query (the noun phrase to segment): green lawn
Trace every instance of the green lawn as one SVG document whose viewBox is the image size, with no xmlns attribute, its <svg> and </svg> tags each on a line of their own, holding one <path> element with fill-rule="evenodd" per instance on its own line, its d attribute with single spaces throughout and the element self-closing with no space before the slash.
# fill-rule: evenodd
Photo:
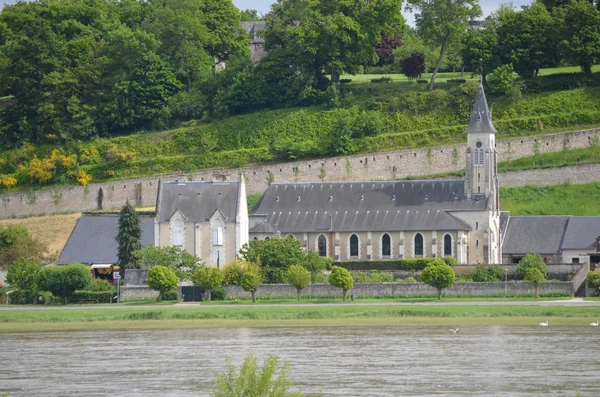
<svg viewBox="0 0 600 397">
<path fill-rule="evenodd" d="M 591 307 L 499 306 L 409 306 L 405 305 L 383 306 L 365 306 L 348 304 L 338 306 L 260 307 L 218 307 L 200 306 L 196 308 L 174 308 L 62 310 L 28 310 L 0 311 L 0 332 L 10 332 L 120 328 L 191 328 L 214 327 L 319 326 L 402 326 L 425 325 L 437 326 L 453 324 L 462 326 L 473 325 L 526 325 L 537 326 L 538 322 L 552 317 L 551 324 L 587 325 L 590 319 L 596 319 L 600 314 L 600 306 Z"/>
</svg>

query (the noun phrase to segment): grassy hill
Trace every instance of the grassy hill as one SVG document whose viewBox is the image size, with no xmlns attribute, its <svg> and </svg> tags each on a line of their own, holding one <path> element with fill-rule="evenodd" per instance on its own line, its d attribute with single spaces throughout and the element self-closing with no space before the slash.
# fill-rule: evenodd
<svg viewBox="0 0 600 397">
<path fill-rule="evenodd" d="M 57 146 L 66 156 L 73 155 L 80 167 L 92 175 L 94 181 L 145 176 L 182 171 L 190 172 L 205 169 L 238 167 L 252 164 L 367 152 L 384 151 L 462 143 L 478 81 L 468 81 L 464 84 L 445 81 L 457 74 L 442 75 L 436 91 L 428 92 L 425 85 L 399 79 L 391 83 L 370 83 L 371 75 L 354 76 L 352 82 L 341 86 L 339 94 L 334 93 L 329 103 L 336 106 L 293 108 L 263 111 L 210 122 L 192 121 L 177 129 L 109 138 L 102 138 L 87 142 L 72 142 L 62 145 L 27 146 L 17 150 L 0 153 L 0 174 L 14 175 L 21 186 L 29 183 L 27 168 L 34 157 L 48 158 Z M 540 78 L 530 93 L 514 98 L 488 96 L 499 139 L 585 128 L 600 125 L 600 71 L 591 86 L 564 90 L 564 81 Z M 51 181 L 61 183 L 74 183 L 72 178 L 55 178 Z M 570 85 L 578 86 L 579 79 L 567 79 Z"/>
</svg>

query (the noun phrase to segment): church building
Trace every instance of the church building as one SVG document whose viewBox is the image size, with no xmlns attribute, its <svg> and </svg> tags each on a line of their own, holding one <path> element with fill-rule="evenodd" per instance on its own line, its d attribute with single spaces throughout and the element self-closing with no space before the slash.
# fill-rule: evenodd
<svg viewBox="0 0 600 397">
<path fill-rule="evenodd" d="M 313 250 L 336 261 L 367 260 L 453 256 L 460 263 L 501 263 L 502 256 L 501 247 L 500 215 L 495 142 L 496 131 L 482 85 L 480 85 L 467 130 L 466 169 L 464 180 L 434 180 L 393 182 L 295 183 L 271 184 L 249 214 L 249 239 L 266 239 L 276 236 L 300 239 L 306 251 Z"/>
</svg>

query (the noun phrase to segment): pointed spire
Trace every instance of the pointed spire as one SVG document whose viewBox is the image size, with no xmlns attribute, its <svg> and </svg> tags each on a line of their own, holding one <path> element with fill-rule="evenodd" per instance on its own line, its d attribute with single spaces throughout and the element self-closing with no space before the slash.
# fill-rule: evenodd
<svg viewBox="0 0 600 397">
<path fill-rule="evenodd" d="M 488 106 L 481 80 L 480 83 L 477 95 L 473 108 L 469 125 L 466 131 L 468 133 L 496 133 L 497 131 L 492 122 L 492 116 Z"/>
</svg>

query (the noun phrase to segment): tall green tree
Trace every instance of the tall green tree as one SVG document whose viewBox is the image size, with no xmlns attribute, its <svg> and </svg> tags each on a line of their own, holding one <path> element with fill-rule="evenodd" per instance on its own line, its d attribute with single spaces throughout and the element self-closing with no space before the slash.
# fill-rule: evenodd
<svg viewBox="0 0 600 397">
<path fill-rule="evenodd" d="M 481 10 L 477 0 L 408 0 L 407 9 L 414 12 L 417 29 L 425 40 L 432 45 L 437 45 L 440 49 L 439 56 L 429 86 L 429 91 L 433 90 L 436 78 L 447 50 L 454 44 L 460 41 L 466 30 L 469 21 L 481 15 Z"/>
<path fill-rule="evenodd" d="M 422 272 L 420 277 L 420 281 L 437 289 L 437 297 L 439 301 L 441 298 L 442 290 L 451 286 L 452 286 L 455 280 L 455 273 L 451 266 L 447 265 L 442 259 L 435 259 L 428 264 Z"/>
<path fill-rule="evenodd" d="M 118 249 L 117 254 L 122 278 L 125 278 L 125 268 L 136 268 L 140 266 L 136 263 L 136 259 L 134 252 L 141 249 L 141 238 L 142 234 L 141 221 L 139 215 L 127 200 L 126 203 L 122 208 L 119 215 L 118 227 L 118 231 L 116 239 L 118 244 Z"/>
<path fill-rule="evenodd" d="M 259 21 L 263 18 L 258 15 L 258 11 L 254 9 L 247 9 L 243 10 L 240 10 L 240 20 L 244 22 L 247 21 L 251 22 L 254 21 Z"/>
<path fill-rule="evenodd" d="M 6 276 L 6 280 L 10 285 L 11 287 L 21 291 L 37 292 L 37 276 L 41 268 L 39 261 L 20 258 L 9 268 Z"/>
<path fill-rule="evenodd" d="M 157 297 L 157 301 L 161 301 L 165 293 L 172 291 L 177 287 L 178 283 L 178 279 L 174 272 L 169 267 L 163 266 L 153 266 L 148 272 L 147 283 L 150 288 L 159 292 L 159 296 Z"/>
<path fill-rule="evenodd" d="M 486 27 L 482 29 L 469 28 L 463 38 L 464 44 L 462 54 L 464 64 L 468 69 L 474 73 L 480 74 L 485 82 L 487 74 L 491 73 L 494 69 L 500 65 L 500 59 L 497 50 L 497 36 L 495 31 L 490 27 Z"/>
<path fill-rule="evenodd" d="M 180 247 L 176 246 L 155 247 L 152 243 L 142 249 L 134 251 L 135 263 L 142 269 L 147 270 L 154 266 L 166 266 L 171 268 L 175 273 L 180 281 L 190 280 L 192 274 L 202 266 L 201 260 L 196 256 L 191 254 Z"/>
<path fill-rule="evenodd" d="M 212 301 L 211 300 L 211 294 L 212 290 L 220 287 L 223 283 L 224 279 L 224 275 L 222 270 L 215 267 L 211 267 L 203 266 L 194 272 L 191 277 L 192 282 L 197 286 L 201 287 L 205 290 L 208 302 Z"/>
<path fill-rule="evenodd" d="M 600 11 L 587 0 L 571 0 L 564 7 L 556 9 L 554 13 L 561 27 L 559 49 L 563 58 L 579 65 L 586 76 L 591 76 L 592 70 L 592 66 L 600 61 Z"/>
<path fill-rule="evenodd" d="M 343 301 L 346 302 L 347 291 L 353 288 L 354 281 L 351 275 L 347 269 L 337 266 L 333 266 L 329 278 L 329 282 L 332 286 L 343 289 Z"/>
<path fill-rule="evenodd" d="M 310 284 L 310 276 L 308 270 L 302 266 L 298 265 L 293 265 L 288 268 L 287 277 L 287 281 L 297 289 L 297 300 L 300 301 L 301 291 L 305 288 Z"/>
<path fill-rule="evenodd" d="M 34 239 L 25 227 L 16 225 L 11 225 L 0 228 L 0 269 L 5 270 L 9 269 L 17 261 L 23 259 L 37 261 L 43 259 L 47 248 L 36 239 Z"/>
<path fill-rule="evenodd" d="M 537 268 L 530 268 L 527 272 L 525 276 L 524 280 L 533 285 L 535 289 L 535 298 L 539 300 L 539 286 L 547 282 L 547 281 L 543 273 Z"/>
<path fill-rule="evenodd" d="M 276 53 L 283 51 L 295 56 L 293 62 L 307 73 L 315 75 L 318 81 L 322 81 L 323 74 L 332 76 L 332 81 L 337 82 L 341 73 L 356 73 L 361 66 L 372 64 L 376 57 L 374 46 L 381 42 L 381 31 L 392 35 L 395 27 L 400 34 L 404 28 L 404 21 L 400 12 L 403 0 L 378 0 L 366 2 L 341 2 L 337 0 L 279 0 L 272 6 L 272 10 L 266 17 L 265 47 L 267 51 Z"/>
</svg>

